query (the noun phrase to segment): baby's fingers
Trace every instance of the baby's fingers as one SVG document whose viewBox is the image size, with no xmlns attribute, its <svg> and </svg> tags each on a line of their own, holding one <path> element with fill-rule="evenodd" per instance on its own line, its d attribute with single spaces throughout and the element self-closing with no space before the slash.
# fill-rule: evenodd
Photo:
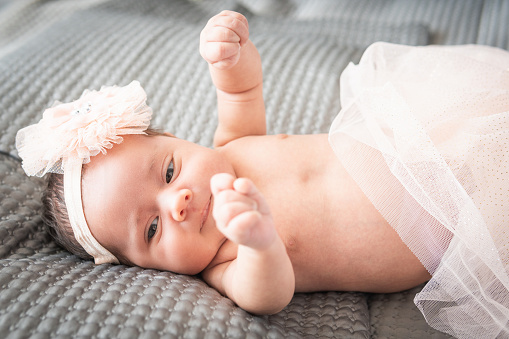
<svg viewBox="0 0 509 339">
<path fill-rule="evenodd" d="M 244 214 L 250 214 L 254 213 L 258 215 L 258 219 L 260 216 L 256 209 L 256 203 L 253 201 L 238 201 L 224 202 L 225 199 L 221 199 L 226 194 L 220 194 L 215 200 L 215 205 L 213 211 L 213 216 L 216 221 L 217 225 L 221 228 L 231 228 L 233 221 L 240 216 Z"/>
<path fill-rule="evenodd" d="M 255 211 L 248 211 L 238 215 L 232 219 L 230 221 L 226 227 L 221 228 L 221 230 L 225 236 L 232 241 L 238 244 L 249 246 L 257 245 L 257 239 L 253 237 L 257 231 L 257 226 L 261 221 L 262 217 L 259 212 Z"/>
<path fill-rule="evenodd" d="M 213 216 L 216 222 L 217 228 L 229 239 L 238 244 L 253 248 L 262 249 L 270 245 L 277 236 L 268 205 L 265 199 L 251 180 L 244 178 L 235 179 L 231 174 L 221 173 L 212 177 L 211 182 L 211 187 L 214 197 Z"/>
<path fill-rule="evenodd" d="M 240 53 L 241 47 L 249 40 L 249 30 L 247 20 L 244 16 L 239 13 L 228 11 L 224 11 L 210 19 L 200 35 L 200 53 L 205 60 L 211 65 L 224 70 L 229 69 L 236 65 L 240 58 Z"/>
<path fill-rule="evenodd" d="M 206 48 L 202 48 L 201 53 L 202 57 L 210 64 L 214 65 L 219 68 L 227 68 L 235 65 L 240 57 L 240 52 L 239 54 L 240 47 L 239 43 L 213 42 L 208 42 Z"/>
<path fill-rule="evenodd" d="M 258 206 L 257 202 L 249 196 L 235 190 L 233 186 L 236 181 L 230 174 L 220 174 L 213 177 L 211 181 L 211 187 L 214 198 L 214 204 L 213 215 L 216 220 L 222 220 L 225 224 L 238 215 L 248 211 L 256 211 Z"/>
<path fill-rule="evenodd" d="M 212 176 L 211 183 L 211 187 L 214 198 L 213 216 L 219 226 L 224 228 L 229 227 L 232 221 L 239 216 L 245 213 L 249 213 L 254 212 L 259 215 L 258 210 L 257 212 L 258 205 L 256 201 L 250 197 L 234 189 L 234 183 L 239 180 L 229 174 L 223 173 Z"/>
<path fill-rule="evenodd" d="M 220 174 L 215 174 L 211 179 L 210 183 L 212 192 L 215 195 L 221 191 L 226 190 L 233 189 L 233 182 L 235 181 L 235 177 L 233 175 L 226 173 L 218 173 Z"/>
<path fill-rule="evenodd" d="M 270 212 L 268 205 L 265 199 L 252 181 L 246 178 L 240 178 L 233 181 L 233 186 L 234 190 L 242 194 L 256 202 L 258 211 L 263 214 L 269 214 Z"/>
<path fill-rule="evenodd" d="M 215 27 L 220 27 L 225 28 L 231 31 L 234 35 L 238 36 L 240 45 L 242 46 L 248 41 L 249 37 L 249 28 L 247 19 L 241 14 L 236 12 L 230 11 L 222 11 L 221 13 L 210 19 L 207 24 L 210 28 Z M 229 40 L 212 40 L 207 41 L 231 41 Z M 212 35 L 213 30 L 208 29 Z M 227 37 L 231 37 L 230 33 L 228 33 Z"/>
<path fill-rule="evenodd" d="M 208 29 L 203 31 L 201 38 L 206 42 L 210 43 L 213 42 L 219 42 L 236 43 L 240 45 L 240 37 L 233 31 L 227 28 L 219 26 L 213 26 Z"/>
</svg>

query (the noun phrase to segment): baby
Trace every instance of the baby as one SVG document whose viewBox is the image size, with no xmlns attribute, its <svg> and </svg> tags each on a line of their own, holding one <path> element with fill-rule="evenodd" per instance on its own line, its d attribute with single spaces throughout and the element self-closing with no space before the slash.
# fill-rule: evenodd
<svg viewBox="0 0 509 339">
<path fill-rule="evenodd" d="M 350 178 L 328 144 L 328 135 L 266 136 L 265 111 L 262 90 L 262 71 L 260 57 L 249 37 L 248 22 L 241 14 L 225 11 L 209 20 L 200 37 L 200 52 L 210 66 L 210 72 L 217 91 L 219 122 L 214 139 L 214 149 L 206 148 L 166 134 L 154 135 L 131 134 L 123 136 L 123 141 L 102 153 L 98 152 L 83 167 L 81 184 L 84 218 L 94 239 L 122 263 L 192 275 L 200 273 L 205 281 L 248 311 L 261 314 L 278 312 L 288 304 L 295 292 L 334 290 L 382 292 L 400 291 L 417 285 L 429 279 L 429 274 Z M 125 98 L 127 107 L 137 100 L 139 85 L 134 83 L 124 89 L 126 93 L 97 94 L 97 98 L 82 98 L 80 103 L 68 107 L 56 106 L 61 111 L 82 110 L 73 114 L 90 114 L 101 106 L 94 101 Z M 68 226 L 61 237 L 74 237 Z M 66 206 L 61 200 L 58 209 Z"/>
<path fill-rule="evenodd" d="M 81 257 L 95 258 L 96 263 L 115 262 L 193 275 L 200 274 L 206 282 L 243 308 L 256 314 L 276 313 L 288 304 L 295 292 L 327 291 L 397 292 L 416 286 L 430 279 L 428 270 L 388 222 L 393 216 L 380 213 L 376 198 L 391 199 L 389 192 L 368 198 L 330 146 L 327 134 L 307 135 L 266 135 L 265 111 L 262 90 L 262 71 L 260 57 L 255 46 L 250 40 L 247 20 L 239 13 L 224 11 L 208 21 L 200 36 L 200 53 L 208 63 L 211 76 L 217 91 L 218 123 L 212 150 L 168 134 L 147 130 L 152 110 L 145 104 L 145 93 L 136 81 L 123 88 L 109 87 L 97 92 L 87 92 L 76 102 L 58 105 L 46 111 L 40 123 L 26 128 L 18 134 L 18 149 L 27 173 L 35 176 L 53 172 L 45 199 L 56 240 Z M 445 216 L 429 217 L 430 224 L 446 223 Z M 428 220 L 420 210 L 409 207 L 409 214 Z M 453 236 L 443 231 L 442 241 L 446 249 Z M 343 108 L 353 107 L 354 102 L 342 101 Z M 377 167 L 364 166 L 366 171 L 383 171 Z M 345 119 L 351 126 L 360 119 Z M 50 145 L 46 135 L 56 135 Z M 418 164 L 430 164 L 420 157 Z M 385 183 L 381 178 L 374 185 Z"/>
</svg>

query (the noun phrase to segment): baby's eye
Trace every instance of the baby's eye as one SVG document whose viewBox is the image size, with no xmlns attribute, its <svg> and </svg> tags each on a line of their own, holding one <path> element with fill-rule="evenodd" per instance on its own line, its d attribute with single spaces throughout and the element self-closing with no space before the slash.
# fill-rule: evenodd
<svg viewBox="0 0 509 339">
<path fill-rule="evenodd" d="M 167 169 L 166 174 L 166 182 L 169 183 L 170 183 L 173 177 L 174 173 L 174 164 L 173 159 L 172 159 Z"/>
<path fill-rule="evenodd" d="M 148 239 L 149 240 L 151 240 L 155 234 L 156 233 L 159 219 L 159 217 L 156 217 L 152 222 L 148 230 L 148 235 L 147 233 Z"/>
</svg>

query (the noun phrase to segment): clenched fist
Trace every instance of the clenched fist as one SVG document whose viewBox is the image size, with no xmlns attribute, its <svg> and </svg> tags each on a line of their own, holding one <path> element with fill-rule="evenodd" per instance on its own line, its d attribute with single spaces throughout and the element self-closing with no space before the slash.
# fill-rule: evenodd
<svg viewBox="0 0 509 339">
<path fill-rule="evenodd" d="M 209 64 L 219 69 L 226 70 L 231 68 L 236 65 L 239 60 L 241 48 L 245 45 L 249 38 L 249 29 L 247 19 L 240 13 L 229 11 L 223 11 L 210 19 L 200 35 L 200 54 Z"/>
<path fill-rule="evenodd" d="M 243 178 L 235 179 L 232 175 L 223 173 L 212 176 L 211 183 L 211 187 L 214 198 L 213 216 L 216 221 L 217 228 L 229 239 L 237 244 L 260 250 L 267 248 L 277 239 L 277 234 L 267 202 L 250 179 Z"/>
</svg>

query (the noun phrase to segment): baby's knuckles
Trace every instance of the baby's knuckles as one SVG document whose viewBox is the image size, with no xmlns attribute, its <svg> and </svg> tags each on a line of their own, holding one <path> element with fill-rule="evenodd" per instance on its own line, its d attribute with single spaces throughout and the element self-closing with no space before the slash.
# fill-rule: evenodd
<svg viewBox="0 0 509 339">
<path fill-rule="evenodd" d="M 256 207 L 256 202 L 249 198 L 233 190 L 223 190 L 215 195 L 215 201 L 213 209 L 213 216 L 220 225 L 227 227 L 228 223 L 234 218 L 240 214 L 249 211 L 253 211 Z"/>
<path fill-rule="evenodd" d="M 205 60 L 211 64 L 222 63 L 227 65 L 230 64 L 234 65 L 238 60 L 240 56 L 240 44 L 237 42 L 204 42 L 200 48 L 200 52 L 202 56 Z"/>
<path fill-rule="evenodd" d="M 218 25 L 207 25 L 200 34 L 200 43 L 215 42 L 240 42 L 241 38 L 236 31 L 224 26 Z"/>
<path fill-rule="evenodd" d="M 243 245 L 255 249 L 262 249 L 266 247 L 266 241 L 258 236 L 259 227 L 261 220 L 261 215 L 256 211 L 250 210 L 252 211 L 247 211 L 238 215 L 234 218 L 231 221 L 227 231 L 231 237 L 230 239 L 239 245 Z"/>
<path fill-rule="evenodd" d="M 210 51 L 211 55 L 211 59 L 216 61 L 216 63 L 221 63 L 225 65 L 230 65 L 232 66 L 236 64 L 240 56 L 239 51 L 240 47 L 238 43 L 222 43 L 217 45 L 217 48 Z"/>
<path fill-rule="evenodd" d="M 226 12 L 222 12 L 209 20 L 206 27 L 222 27 L 230 30 L 239 37 L 241 44 L 245 43 L 249 37 L 249 31 L 247 19 L 239 13 L 226 11 Z M 224 15 L 223 13 L 228 13 Z"/>
<path fill-rule="evenodd" d="M 232 43 L 240 43 L 241 38 L 233 31 L 229 29 L 222 27 L 215 27 L 215 28 L 209 31 L 209 35 L 208 40 L 210 41 L 214 41 Z"/>
</svg>

